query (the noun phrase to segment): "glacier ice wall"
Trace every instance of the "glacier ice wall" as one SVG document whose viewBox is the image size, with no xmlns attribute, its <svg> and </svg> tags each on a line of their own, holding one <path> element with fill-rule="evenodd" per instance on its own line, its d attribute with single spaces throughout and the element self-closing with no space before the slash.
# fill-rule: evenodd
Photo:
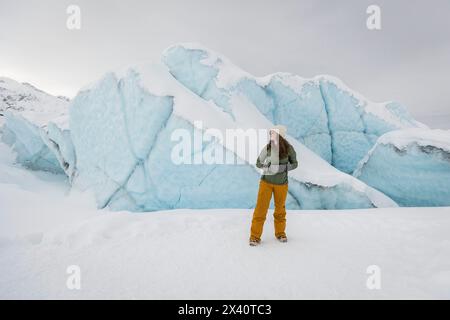
<svg viewBox="0 0 450 320">
<path fill-rule="evenodd" d="M 46 128 L 40 131 L 42 140 L 53 153 L 58 162 L 61 169 L 62 169 L 69 179 L 71 183 L 76 173 L 76 156 L 70 133 L 70 129 L 62 128 L 53 122 L 49 122 Z"/>
<path fill-rule="evenodd" d="M 70 131 L 66 128 L 61 128 L 56 124 L 50 121 L 47 125 L 40 127 L 35 123 L 19 114 L 15 114 L 9 111 L 5 113 L 5 122 L 2 128 L 2 141 L 12 147 L 16 154 L 16 162 L 32 170 L 39 170 L 51 172 L 57 174 L 66 174 L 71 181 L 75 172 L 75 152 L 70 135 Z"/>
<path fill-rule="evenodd" d="M 55 155 L 44 142 L 41 137 L 41 128 L 32 123 L 20 115 L 15 115 L 9 112 L 5 112 L 5 123 L 3 127 L 2 141 L 11 146 L 16 153 L 17 154 L 16 161 L 26 167 L 32 170 L 41 170 L 61 174 L 59 173 L 64 173 Z"/>
<path fill-rule="evenodd" d="M 390 132 L 380 137 L 375 146 L 361 162 L 354 174 L 359 179 L 388 195 L 402 206 L 450 206 L 450 131 L 410 129 Z"/>
<path fill-rule="evenodd" d="M 163 55 L 163 60 L 174 77 L 195 93 L 205 99 L 213 101 L 233 118 L 232 95 L 243 94 L 273 123 L 286 125 L 290 135 L 304 144 L 338 169 L 351 174 L 359 161 L 363 158 L 379 136 L 394 129 L 424 126 L 412 118 L 404 107 L 395 102 L 381 103 L 373 103 L 348 88 L 338 79 L 328 76 L 318 76 L 312 79 L 304 79 L 291 74 L 279 73 L 261 78 L 257 78 L 239 69 L 224 57 L 199 45 L 193 44 L 182 44 L 168 48 Z"/>
<path fill-rule="evenodd" d="M 175 164 L 170 157 L 176 143 L 171 137 L 175 130 L 183 129 L 192 136 L 196 133 L 204 134 L 205 130 L 197 128 L 193 123 L 197 120 L 205 121 L 210 128 L 271 128 L 276 122 L 289 126 L 289 139 L 299 153 L 300 167 L 289 174 L 290 180 L 287 209 L 334 209 L 363 208 L 397 205 L 391 199 L 353 177 L 333 168 L 329 163 L 350 173 L 357 161 L 375 141 L 379 135 L 396 127 L 421 125 L 413 120 L 400 105 L 393 103 L 378 105 L 366 101 L 349 90 L 337 80 L 329 77 L 319 77 L 307 80 L 288 74 L 277 74 L 262 78 L 256 78 L 241 71 L 223 58 L 217 58 L 207 50 L 179 46 L 166 51 L 161 64 L 153 64 L 106 75 L 92 86 L 82 89 L 72 102 L 69 118 L 61 108 L 41 108 L 40 112 L 29 112 L 26 117 L 11 114 L 7 116 L 2 139 L 16 149 L 18 162 L 30 168 L 66 174 L 73 185 L 94 190 L 99 206 L 120 210 L 144 211 L 175 208 L 210 208 L 214 207 L 251 208 L 255 203 L 260 173 L 251 161 L 238 164 Z M 192 157 L 207 158 L 211 153 L 219 151 L 227 158 L 243 159 L 231 151 L 217 138 L 192 149 Z"/>
<path fill-rule="evenodd" d="M 77 153 L 78 183 L 85 187 L 93 188 L 97 196 L 99 207 L 109 206 L 114 209 L 125 209 L 137 211 L 177 208 L 246 207 L 252 207 L 258 178 L 256 172 L 248 166 L 204 165 L 174 164 L 170 157 L 172 148 L 176 144 L 170 137 L 173 130 L 183 128 L 193 133 L 195 129 L 191 123 L 173 114 L 174 97 L 168 96 L 156 96 L 143 89 L 140 85 L 137 73 L 130 71 L 126 77 L 118 80 L 114 74 L 107 74 L 94 89 L 80 92 L 74 100 L 71 108 L 70 123 L 73 142 Z M 205 152 L 202 148 L 193 152 Z"/>
<path fill-rule="evenodd" d="M 231 113 L 219 105 L 208 103 L 184 87 L 171 76 L 165 66 L 159 65 L 156 69 L 150 65 L 143 68 L 146 75 L 132 68 L 123 74 L 109 73 L 94 85 L 79 92 L 70 106 L 70 129 L 76 156 L 77 173 L 74 182 L 79 187 L 92 189 L 96 195 L 99 207 L 109 207 L 116 210 L 146 211 L 179 208 L 252 208 L 255 204 L 260 175 L 253 164 L 177 164 L 172 161 L 171 154 L 177 141 L 171 140 L 174 130 L 184 129 L 192 135 L 200 130 L 193 125 L 193 114 L 201 116 L 207 121 L 204 111 L 214 112 L 209 120 L 216 121 L 221 118 L 220 112 Z M 292 177 L 286 206 L 291 209 L 370 208 L 378 204 L 396 206 L 390 199 L 326 164 L 329 172 L 326 176 L 333 176 L 337 182 L 323 185 Z M 225 157 L 238 158 L 218 140 L 213 139 L 192 148 L 192 157 L 198 154 L 202 157 L 220 148 Z M 303 163 L 303 167 L 313 167 L 315 163 Z M 299 155 L 301 164 L 303 159 L 307 155 Z"/>
</svg>

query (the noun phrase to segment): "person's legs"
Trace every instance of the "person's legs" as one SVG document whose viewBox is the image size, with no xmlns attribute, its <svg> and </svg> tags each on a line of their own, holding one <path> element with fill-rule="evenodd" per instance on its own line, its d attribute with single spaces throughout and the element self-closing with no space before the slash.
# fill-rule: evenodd
<svg viewBox="0 0 450 320">
<path fill-rule="evenodd" d="M 262 180 L 260 180 L 257 202 L 254 211 L 252 220 L 251 231 L 250 239 L 254 239 L 255 240 L 260 241 L 261 235 L 262 235 L 263 227 L 266 218 L 267 212 L 269 207 L 272 194 L 272 185 Z"/>
<path fill-rule="evenodd" d="M 286 226 L 286 214 L 285 203 L 287 195 L 288 189 L 288 184 L 284 185 L 278 185 L 274 186 L 274 204 L 275 202 L 274 219 L 275 235 L 277 238 L 281 236 L 287 237 L 286 236 L 285 230 Z"/>
</svg>

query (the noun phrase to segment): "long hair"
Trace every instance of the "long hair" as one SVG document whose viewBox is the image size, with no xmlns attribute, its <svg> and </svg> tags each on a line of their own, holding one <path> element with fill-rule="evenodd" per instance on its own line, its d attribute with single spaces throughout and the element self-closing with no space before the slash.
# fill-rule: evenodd
<svg viewBox="0 0 450 320">
<path fill-rule="evenodd" d="M 277 134 L 278 138 L 278 145 L 279 159 L 282 159 L 288 156 L 288 152 L 290 145 L 288 141 L 284 138 L 281 135 Z M 270 140 L 266 147 L 268 152 L 270 152 L 272 145 L 273 142 Z"/>
</svg>

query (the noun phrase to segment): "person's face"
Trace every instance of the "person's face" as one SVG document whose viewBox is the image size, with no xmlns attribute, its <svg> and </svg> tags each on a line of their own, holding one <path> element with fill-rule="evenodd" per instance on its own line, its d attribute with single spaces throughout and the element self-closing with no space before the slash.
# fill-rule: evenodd
<svg viewBox="0 0 450 320">
<path fill-rule="evenodd" d="M 270 130 L 270 138 L 271 142 L 276 142 L 274 143 L 278 142 L 278 136 L 276 132 L 272 130 Z"/>
</svg>

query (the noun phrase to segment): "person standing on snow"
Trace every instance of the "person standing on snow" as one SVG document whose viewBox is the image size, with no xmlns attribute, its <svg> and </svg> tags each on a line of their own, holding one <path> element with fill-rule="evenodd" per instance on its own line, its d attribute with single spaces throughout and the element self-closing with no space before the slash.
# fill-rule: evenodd
<svg viewBox="0 0 450 320">
<path fill-rule="evenodd" d="M 285 232 L 286 222 L 286 212 L 285 205 L 288 189 L 288 171 L 296 169 L 298 165 L 296 157 L 296 153 L 294 149 L 285 138 L 286 132 L 286 127 L 278 125 L 269 130 L 270 140 L 261 152 L 257 160 L 256 166 L 264 171 L 260 180 L 256 206 L 254 210 L 251 227 L 250 241 L 249 245 L 254 246 L 260 244 L 263 227 L 273 192 L 275 206 L 274 215 L 275 237 L 281 242 L 287 242 L 287 237 Z"/>
</svg>

